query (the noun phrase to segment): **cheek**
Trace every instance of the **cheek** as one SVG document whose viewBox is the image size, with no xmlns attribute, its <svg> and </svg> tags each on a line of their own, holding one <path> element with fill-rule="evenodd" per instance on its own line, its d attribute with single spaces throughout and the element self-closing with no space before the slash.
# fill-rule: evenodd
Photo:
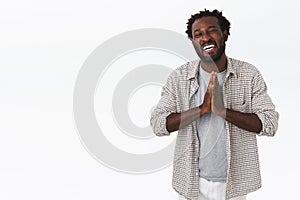
<svg viewBox="0 0 300 200">
<path fill-rule="evenodd" d="M 223 37 L 221 36 L 216 36 L 218 37 L 214 37 L 215 42 L 217 43 L 218 47 L 222 46 L 224 42 L 225 42 Z"/>
<path fill-rule="evenodd" d="M 201 50 L 199 42 L 197 42 L 193 40 L 192 45 L 193 43 L 194 48 L 198 53 L 202 52 L 202 48 Z"/>
<path fill-rule="evenodd" d="M 194 47 L 198 47 L 199 45 L 199 41 L 197 39 L 193 39 L 192 42 L 194 46 Z"/>
<path fill-rule="evenodd" d="M 195 38 L 191 40 L 194 42 L 192 43 L 199 44 L 200 40 L 201 39 Z"/>
</svg>

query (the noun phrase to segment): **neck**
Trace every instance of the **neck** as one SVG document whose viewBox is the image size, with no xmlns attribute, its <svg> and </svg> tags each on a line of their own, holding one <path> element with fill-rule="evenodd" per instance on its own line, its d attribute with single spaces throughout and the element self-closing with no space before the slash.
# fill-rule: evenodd
<svg viewBox="0 0 300 200">
<path fill-rule="evenodd" d="M 220 58 L 220 59 L 214 62 L 202 62 L 201 60 L 201 65 L 204 70 L 210 73 L 214 71 L 215 72 L 220 72 L 224 71 L 227 67 L 227 58 L 225 54 L 225 52 Z"/>
</svg>

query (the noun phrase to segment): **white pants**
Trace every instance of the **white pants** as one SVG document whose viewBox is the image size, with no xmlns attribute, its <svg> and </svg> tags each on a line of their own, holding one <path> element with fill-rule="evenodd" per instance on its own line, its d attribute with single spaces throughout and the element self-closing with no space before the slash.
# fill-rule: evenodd
<svg viewBox="0 0 300 200">
<path fill-rule="evenodd" d="M 207 181 L 206 179 L 200 178 L 199 187 L 199 200 L 225 200 L 226 188 L 226 183 L 218 182 Z M 231 200 L 246 200 L 246 196 L 239 196 L 241 197 L 232 198 Z M 183 196 L 179 195 L 179 200 L 186 200 Z"/>
</svg>

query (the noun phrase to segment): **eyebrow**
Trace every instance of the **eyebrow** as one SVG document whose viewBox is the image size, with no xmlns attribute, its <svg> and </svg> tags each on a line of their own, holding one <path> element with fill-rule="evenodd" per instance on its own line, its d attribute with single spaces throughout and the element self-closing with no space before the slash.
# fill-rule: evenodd
<svg viewBox="0 0 300 200">
<path fill-rule="evenodd" d="M 217 26 L 212 25 L 207 28 L 208 29 L 213 28 L 217 28 Z M 195 31 L 194 29 L 194 33 L 198 31 L 200 31 L 200 29 L 196 29 Z"/>
</svg>

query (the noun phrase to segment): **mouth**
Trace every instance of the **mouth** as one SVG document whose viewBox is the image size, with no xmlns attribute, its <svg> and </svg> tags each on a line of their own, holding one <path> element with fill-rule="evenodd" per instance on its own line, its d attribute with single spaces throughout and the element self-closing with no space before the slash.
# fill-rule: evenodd
<svg viewBox="0 0 300 200">
<path fill-rule="evenodd" d="M 210 53 L 213 49 L 215 46 L 214 44 L 209 44 L 211 45 L 207 45 L 202 47 L 205 52 Z"/>
</svg>

